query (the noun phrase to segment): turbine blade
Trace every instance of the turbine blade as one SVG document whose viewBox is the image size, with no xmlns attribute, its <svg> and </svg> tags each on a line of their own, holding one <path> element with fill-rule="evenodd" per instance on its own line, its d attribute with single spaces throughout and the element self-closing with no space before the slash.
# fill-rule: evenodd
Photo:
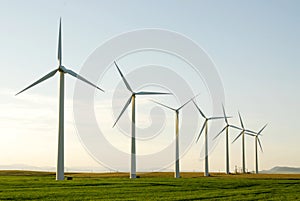
<svg viewBox="0 0 300 201">
<path fill-rule="evenodd" d="M 115 126 L 118 121 L 125 111 L 131 102 L 132 98 L 132 96 L 130 96 L 130 97 L 123 108 L 120 114 L 113 125 L 113 128 Z"/>
<path fill-rule="evenodd" d="M 57 56 L 59 63 L 59 67 L 62 63 L 62 44 L 61 29 L 61 19 L 60 17 L 59 29 L 58 44 L 58 58 Z"/>
<path fill-rule="evenodd" d="M 228 125 L 228 121 L 226 115 L 223 103 L 222 105 L 223 115 L 224 115 L 226 124 Z"/>
<path fill-rule="evenodd" d="M 230 125 L 228 126 L 239 130 L 243 130 L 243 129 L 233 125 Z"/>
<path fill-rule="evenodd" d="M 206 117 L 198 106 L 195 102 L 196 101 L 192 100 L 194 104 L 200 113 L 202 117 L 206 119 Z"/>
<path fill-rule="evenodd" d="M 190 99 L 194 99 L 193 100 L 201 94 L 200 93 L 196 94 L 193 98 Z"/>
<path fill-rule="evenodd" d="M 92 86 L 104 92 L 104 90 L 100 88 L 83 77 L 71 70 L 67 69 L 64 67 L 62 68 L 64 72 L 69 74 L 74 77 Z"/>
<path fill-rule="evenodd" d="M 182 109 L 182 108 L 194 99 L 198 96 L 200 95 L 200 93 L 196 95 L 190 99 L 177 109 L 178 110 Z"/>
<path fill-rule="evenodd" d="M 192 102 L 192 99 L 191 99 L 186 102 L 181 106 L 176 110 L 179 110 L 183 108 L 183 107 L 187 105 L 191 100 Z"/>
<path fill-rule="evenodd" d="M 169 109 L 172 110 L 176 111 L 176 109 L 170 107 L 161 103 L 157 102 L 153 100 L 150 100 L 153 102 L 164 107 Z"/>
<path fill-rule="evenodd" d="M 133 93 L 133 91 L 130 86 L 129 84 L 122 73 L 119 67 L 115 61 L 114 62 L 115 66 L 116 66 L 118 71 L 122 78 L 122 79 L 126 86 L 129 91 Z"/>
<path fill-rule="evenodd" d="M 148 92 L 143 91 L 135 93 L 137 95 L 168 95 L 173 93 L 158 92 Z"/>
<path fill-rule="evenodd" d="M 220 119 L 224 119 L 226 117 L 211 117 L 207 119 L 210 120 L 215 120 Z"/>
<path fill-rule="evenodd" d="M 255 135 L 259 133 L 246 129 L 245 128 L 245 132 L 252 133 L 250 134 L 255 134 Z"/>
<path fill-rule="evenodd" d="M 263 153 L 263 150 L 260 139 L 257 137 L 258 142 L 261 150 Z"/>
<path fill-rule="evenodd" d="M 263 130 L 264 130 L 267 125 L 267 123 L 258 133 L 259 136 Z"/>
<path fill-rule="evenodd" d="M 197 143 L 205 127 L 207 119 L 204 123 L 198 136 L 196 142 Z"/>
<path fill-rule="evenodd" d="M 250 133 L 246 131 L 245 130 L 245 134 L 250 135 L 248 136 L 256 137 L 258 135 L 251 133 Z"/>
<path fill-rule="evenodd" d="M 233 143 L 242 135 L 244 131 L 242 131 L 234 140 L 232 143 Z"/>
<path fill-rule="evenodd" d="M 243 122 L 239 111 L 238 113 L 239 117 L 242 128 L 244 129 L 244 127 Z"/>
<path fill-rule="evenodd" d="M 225 126 L 213 139 L 214 141 L 219 135 L 220 137 L 220 135 L 224 130 L 225 132 L 225 129 L 229 126 Z"/>
<path fill-rule="evenodd" d="M 55 70 L 54 70 L 49 73 L 38 80 L 29 86 L 22 90 L 16 94 L 14 95 L 17 95 L 36 85 L 42 82 L 55 75 L 55 73 L 59 70 L 57 69 Z"/>
</svg>

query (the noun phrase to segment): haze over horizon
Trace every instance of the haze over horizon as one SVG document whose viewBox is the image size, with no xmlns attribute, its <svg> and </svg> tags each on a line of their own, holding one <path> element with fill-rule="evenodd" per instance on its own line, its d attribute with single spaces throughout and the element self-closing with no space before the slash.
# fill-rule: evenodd
<svg viewBox="0 0 300 201">
<path fill-rule="evenodd" d="M 241 1 L 235 0 L 221 1 L 199 1 L 195 0 L 181 1 L 140 1 L 136 0 L 124 1 L 119 0 L 107 1 L 60 1 L 42 2 L 31 0 L 25 2 L 21 1 L 4 1 L 0 9 L 2 30 L 0 34 L 0 65 L 2 70 L 0 81 L 0 152 L 0 166 L 19 164 L 41 167 L 56 167 L 57 146 L 58 98 L 57 85 L 58 77 L 54 77 L 16 97 L 14 94 L 57 67 L 57 38 L 59 17 L 63 19 L 63 64 L 78 72 L 95 49 L 116 35 L 138 29 L 153 28 L 173 31 L 188 37 L 202 47 L 215 64 L 224 88 L 226 113 L 234 118 L 230 119 L 231 124 L 240 126 L 236 112 L 240 111 L 246 127 L 257 132 L 265 123 L 269 123 L 261 137 L 264 153 L 259 152 L 259 170 L 270 169 L 275 166 L 300 167 L 299 153 L 300 125 L 297 121 L 300 113 L 300 92 L 297 88 L 300 84 L 300 62 L 298 58 L 300 53 L 300 2 L 295 0 L 281 1 Z M 105 94 L 96 94 L 94 106 L 98 122 L 107 139 L 118 149 L 124 152 L 130 152 L 130 142 L 125 132 L 111 128 L 115 118 L 111 108 L 114 89 L 120 86 L 126 98 L 128 94 L 113 64 L 103 78 L 97 84 L 105 90 Z M 212 105 L 205 83 L 195 79 L 184 63 L 165 54 L 160 54 L 151 51 L 131 55 L 118 60 L 123 72 L 131 84 L 130 74 L 144 64 L 159 64 L 170 67 L 188 81 L 194 93 L 201 93 L 197 102 L 207 115 L 212 115 Z M 65 125 L 65 167 L 101 167 L 86 150 L 78 136 L 73 110 L 73 97 L 76 80 L 66 76 Z M 138 100 L 137 123 L 140 128 L 147 128 L 152 122 L 149 117 L 153 109 L 166 118 L 163 125 L 164 131 L 159 145 L 145 141 L 140 141 L 140 154 L 152 153 L 168 145 L 168 139 L 174 139 L 174 116 L 172 112 L 156 108 L 148 100 L 153 98 L 142 98 Z M 204 171 L 204 161 L 200 154 L 203 147 L 203 140 L 201 136 L 200 143 L 192 143 L 190 149 L 181 158 L 181 171 Z M 211 171 L 225 171 L 225 138 L 222 134 L 209 156 Z M 241 167 L 241 141 L 238 141 L 230 145 L 231 172 L 236 166 Z M 248 170 L 254 170 L 254 139 L 246 136 L 246 166 Z M 154 99 L 175 107 L 179 101 L 169 97 Z M 197 131 L 193 135 L 197 136 L 204 119 L 198 116 Z M 120 106 L 115 110 L 118 114 L 128 98 L 120 99 Z M 235 138 L 238 132 L 232 131 L 230 135 L 230 143 Z M 139 164 L 137 171 L 149 168 Z M 122 164 L 122 168 L 129 170 L 129 164 Z M 174 169 L 171 163 L 166 169 Z M 184 138 L 184 132 L 179 134 Z M 194 108 L 191 104 L 188 109 Z"/>
</svg>

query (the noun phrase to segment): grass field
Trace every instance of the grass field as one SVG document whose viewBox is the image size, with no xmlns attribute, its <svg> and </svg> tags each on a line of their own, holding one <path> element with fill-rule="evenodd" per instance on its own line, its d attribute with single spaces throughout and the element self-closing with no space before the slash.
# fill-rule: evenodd
<svg viewBox="0 0 300 201">
<path fill-rule="evenodd" d="M 203 199 L 212 200 L 300 200 L 300 175 L 255 175 L 251 174 L 239 175 L 234 175 L 214 174 L 210 177 L 203 177 L 201 173 L 182 173 L 182 178 L 178 179 L 173 179 L 173 173 L 150 173 L 140 174 L 140 178 L 131 181 L 126 173 L 105 173 L 101 174 L 91 173 L 69 173 L 65 175 L 70 177 L 74 180 L 55 181 L 55 173 L 22 171 L 0 171 L 0 200 L 102 200 L 199 200 Z"/>
</svg>

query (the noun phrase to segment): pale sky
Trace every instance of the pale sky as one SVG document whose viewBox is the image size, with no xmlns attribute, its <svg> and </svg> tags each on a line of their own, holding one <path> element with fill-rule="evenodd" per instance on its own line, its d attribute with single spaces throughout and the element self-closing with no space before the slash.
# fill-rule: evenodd
<svg viewBox="0 0 300 201">
<path fill-rule="evenodd" d="M 229 121 L 238 126 L 237 110 L 241 112 L 246 128 L 258 131 L 264 124 L 269 123 L 261 137 L 264 153 L 259 152 L 260 162 L 260 169 L 268 169 L 274 166 L 287 166 L 300 167 L 299 149 L 300 135 L 299 131 L 300 97 L 299 87 L 300 63 L 298 58 L 300 54 L 300 1 L 256 0 L 252 1 L 234 0 L 218 1 L 180 0 L 150 1 L 131 0 L 89 1 L 11 1 L 1 0 L 0 13 L 0 66 L 2 70 L 0 81 L 0 165 L 24 164 L 34 166 L 56 166 L 57 146 L 58 98 L 58 75 L 16 97 L 14 94 L 57 67 L 57 39 L 59 16 L 63 18 L 63 63 L 78 73 L 88 57 L 102 44 L 117 35 L 134 30 L 149 28 L 169 30 L 182 34 L 197 43 L 210 57 L 215 64 L 224 88 L 227 113 L 234 117 Z M 114 67 L 107 72 L 107 77 L 97 83 L 106 90 L 106 94 L 96 93 L 94 106 L 99 126 L 108 140 L 118 149 L 124 152 L 130 152 L 130 140 L 117 128 L 111 128 L 115 118 L 110 107 L 112 103 L 111 96 L 118 83 L 126 91 Z M 102 167 L 84 148 L 78 135 L 73 112 L 73 96 L 75 79 L 66 75 L 65 128 L 65 167 Z M 197 101 L 203 110 L 211 116 L 211 107 L 205 85 L 184 70 L 179 68 L 180 61 L 170 60 L 162 65 L 174 65 L 174 71 L 180 74 L 192 84 L 201 84 L 192 86 L 193 92 L 201 94 Z M 143 148 L 139 154 L 155 153 L 153 143 L 160 141 L 158 148 L 165 147 L 174 136 L 174 114 L 164 109 L 165 120 L 163 129 L 166 136 L 149 141 L 139 142 Z M 203 171 L 204 163 L 201 157 L 202 137 L 198 144 L 194 143 L 181 159 L 181 169 L 187 171 Z M 210 171 L 225 171 L 225 153 L 224 134 L 210 154 Z M 137 54 L 119 61 L 125 76 L 144 62 L 148 64 L 152 62 L 146 54 Z M 138 103 L 142 109 L 138 110 L 138 126 L 146 127 L 150 124 L 148 107 L 152 107 L 147 98 L 141 98 Z M 241 144 L 239 140 L 230 146 L 231 163 L 230 168 L 232 172 L 235 165 L 241 167 Z M 248 170 L 254 170 L 254 139 L 247 136 L 246 153 Z M 175 107 L 177 103 L 171 98 L 158 98 L 157 100 Z M 153 54 L 151 58 L 156 63 L 169 56 Z M 200 121 L 196 125 L 198 129 L 193 135 L 197 136 L 204 119 L 197 117 Z M 125 96 L 116 112 L 121 110 L 128 97 Z M 232 131 L 231 142 L 238 133 Z M 152 168 L 137 164 L 140 169 Z M 110 167 L 115 170 L 122 167 Z M 171 164 L 167 169 L 174 169 Z"/>
</svg>

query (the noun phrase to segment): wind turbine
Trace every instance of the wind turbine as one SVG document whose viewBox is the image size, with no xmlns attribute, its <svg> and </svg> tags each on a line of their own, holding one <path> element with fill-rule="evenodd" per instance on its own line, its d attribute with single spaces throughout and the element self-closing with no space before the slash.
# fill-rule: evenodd
<svg viewBox="0 0 300 201">
<path fill-rule="evenodd" d="M 259 144 L 261 150 L 263 153 L 263 151 L 260 139 L 259 140 L 259 136 L 263 136 L 261 134 L 263 130 L 264 130 L 267 125 L 267 123 L 260 131 L 255 134 L 255 135 L 251 133 L 247 133 L 247 134 L 252 136 L 255 137 L 255 158 L 256 164 L 256 168 L 255 170 L 257 175 L 259 173 L 258 168 L 258 149 L 257 151 L 258 147 L 257 144 Z"/>
<path fill-rule="evenodd" d="M 102 91 L 104 91 L 83 77 L 79 75 L 73 71 L 64 67 L 62 64 L 62 46 L 61 25 L 61 17 L 60 19 L 59 27 L 58 46 L 58 68 L 52 71 L 21 91 L 16 94 L 17 95 L 38 84 L 50 78 L 56 74 L 58 71 L 60 75 L 59 84 L 59 115 L 58 136 L 58 157 L 57 161 L 56 180 L 64 180 L 64 73 L 69 74 L 74 77 Z"/>
<path fill-rule="evenodd" d="M 211 120 L 224 119 L 224 117 L 206 117 L 204 114 L 195 102 L 193 99 L 193 102 L 196 107 L 201 115 L 205 120 L 202 127 L 197 139 L 196 141 L 197 143 L 205 127 L 205 169 L 204 176 L 209 176 L 209 172 L 208 157 L 208 126 L 208 121 Z"/>
<path fill-rule="evenodd" d="M 155 101 L 152 102 L 156 102 L 154 103 L 158 104 L 175 112 L 175 138 L 176 136 L 175 145 L 175 155 L 176 159 L 175 168 L 175 173 L 174 177 L 176 178 L 180 178 L 180 174 L 179 157 L 179 111 L 191 101 L 198 95 L 197 95 L 190 99 L 182 105 L 181 106 L 177 108 L 173 108 Z"/>
<path fill-rule="evenodd" d="M 241 135 L 242 137 L 242 172 L 245 173 L 246 173 L 245 168 L 245 132 L 250 133 L 251 133 L 255 134 L 256 133 L 250 130 L 245 129 L 240 113 L 238 112 L 239 117 L 242 129 L 241 127 L 241 133 L 236 137 L 232 143 L 234 143 Z"/>
<path fill-rule="evenodd" d="M 114 127 L 131 102 L 132 102 L 132 123 L 131 125 L 132 127 L 131 132 L 132 130 L 131 141 L 131 163 L 130 178 L 132 179 L 136 178 L 136 153 L 135 134 L 135 100 L 136 96 L 143 95 L 162 95 L 169 94 L 171 93 L 153 92 L 148 92 L 142 91 L 138 92 L 134 92 L 125 78 L 122 73 L 119 67 L 116 62 L 114 62 L 115 66 L 116 66 L 118 71 L 121 76 L 123 81 L 126 86 L 127 89 L 131 92 L 131 96 L 130 97 L 123 108 L 120 114 L 113 125 L 113 127 Z"/>
<path fill-rule="evenodd" d="M 214 140 L 221 135 L 222 132 L 226 131 L 226 174 L 230 174 L 229 156 L 229 139 L 228 137 L 229 133 L 229 129 L 230 127 L 241 130 L 241 129 L 233 125 L 230 125 L 228 122 L 228 118 L 226 116 L 225 110 L 223 104 L 222 107 L 223 112 L 226 125 L 225 126 L 214 138 Z"/>
</svg>

